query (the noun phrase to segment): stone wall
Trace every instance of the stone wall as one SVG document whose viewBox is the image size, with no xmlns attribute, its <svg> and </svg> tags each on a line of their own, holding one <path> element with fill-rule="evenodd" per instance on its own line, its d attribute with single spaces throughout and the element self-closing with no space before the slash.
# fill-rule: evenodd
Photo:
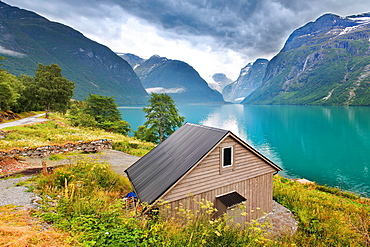
<svg viewBox="0 0 370 247">
<path fill-rule="evenodd" d="M 104 149 L 112 149 L 112 144 L 111 140 L 104 139 L 102 140 L 96 140 L 89 142 L 82 141 L 57 145 L 43 146 L 35 148 L 23 148 L 8 150 L 0 150 L 0 157 L 17 157 L 15 156 L 24 157 L 42 157 L 53 154 L 62 153 L 66 153 L 74 151 L 93 152 L 98 152 Z"/>
</svg>

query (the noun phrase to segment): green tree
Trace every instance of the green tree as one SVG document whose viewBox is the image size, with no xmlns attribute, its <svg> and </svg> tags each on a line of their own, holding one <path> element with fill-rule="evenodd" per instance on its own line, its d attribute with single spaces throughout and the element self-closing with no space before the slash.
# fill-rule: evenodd
<svg viewBox="0 0 370 247">
<path fill-rule="evenodd" d="M 30 91 L 36 91 L 35 99 L 39 104 L 43 106 L 46 113 L 46 118 L 49 118 L 49 111 L 58 111 L 63 113 L 67 110 L 68 106 L 70 100 L 73 95 L 74 89 L 74 82 L 70 81 L 61 75 L 62 69 L 56 64 L 47 65 L 45 66 L 39 63 L 36 71 L 36 75 L 34 79 L 34 83 L 30 85 Z"/>
<path fill-rule="evenodd" d="M 156 135 L 149 129 L 145 126 L 139 126 L 137 131 L 134 132 L 134 136 L 135 138 L 149 142 L 156 143 L 158 139 Z"/>
<path fill-rule="evenodd" d="M 15 76 L 7 72 L 6 70 L 0 69 L 0 110 L 3 111 L 9 110 L 14 107 L 20 95 L 19 94 L 21 83 L 20 83 L 18 78 Z M 0 60 L 6 59 L 4 57 L 0 57 Z"/>
<path fill-rule="evenodd" d="M 117 110 L 118 105 L 115 102 L 114 97 L 103 96 L 99 95 L 89 94 L 89 95 L 86 99 L 86 103 L 87 105 L 85 110 L 85 114 L 86 113 L 94 117 L 98 123 L 103 123 L 101 122 L 108 121 L 112 122 L 116 121 L 121 120 L 121 115 L 118 109 Z"/>
<path fill-rule="evenodd" d="M 81 127 L 97 127 L 98 125 L 94 117 L 84 112 L 87 106 L 85 101 L 81 101 L 73 100 L 70 106 L 69 112 L 67 116 L 71 122 L 72 126 Z"/>
<path fill-rule="evenodd" d="M 12 109 L 13 111 L 18 112 L 34 111 L 35 110 L 39 111 L 43 110 L 43 106 L 40 105 L 36 99 L 37 91 L 37 86 L 35 85 L 34 78 L 29 76 L 23 75 L 22 76 L 19 80 L 20 83 L 19 92 L 20 97 L 18 98 L 16 103 Z"/>
<path fill-rule="evenodd" d="M 144 123 L 144 127 L 140 127 L 136 136 L 138 137 L 142 136 L 151 139 L 156 138 L 155 143 L 160 143 L 173 133 L 178 127 L 181 127 L 185 119 L 184 117 L 180 116 L 178 110 L 172 97 L 167 94 L 162 93 L 160 94 L 152 93 L 148 103 L 151 103 L 142 110 L 146 113 L 146 122 Z M 144 139 L 148 141 L 153 141 L 151 140 Z"/>
<path fill-rule="evenodd" d="M 113 97 L 103 96 L 99 95 L 89 94 L 86 100 L 86 107 L 83 112 L 93 117 L 97 123 L 99 127 L 107 131 L 124 134 L 127 134 L 131 129 L 130 125 L 126 121 L 122 120 L 121 115 L 117 107 L 118 107 Z"/>
<path fill-rule="evenodd" d="M 16 77 L 4 71 L 0 71 L 0 109 L 1 111 L 10 110 L 16 103 L 19 96 L 15 83 Z"/>
</svg>

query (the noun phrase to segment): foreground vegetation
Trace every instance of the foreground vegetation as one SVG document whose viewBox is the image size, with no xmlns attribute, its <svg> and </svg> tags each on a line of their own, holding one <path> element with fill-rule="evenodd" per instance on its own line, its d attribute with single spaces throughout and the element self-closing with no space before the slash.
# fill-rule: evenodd
<svg viewBox="0 0 370 247">
<path fill-rule="evenodd" d="M 282 237 L 282 242 L 294 243 L 300 246 L 370 246 L 370 200 L 367 198 L 363 198 L 348 192 L 343 192 L 336 188 L 332 188 L 315 184 L 303 185 L 275 175 L 274 184 L 274 199 L 289 209 L 293 212 L 299 222 L 299 228 L 295 235 Z"/>
</svg>

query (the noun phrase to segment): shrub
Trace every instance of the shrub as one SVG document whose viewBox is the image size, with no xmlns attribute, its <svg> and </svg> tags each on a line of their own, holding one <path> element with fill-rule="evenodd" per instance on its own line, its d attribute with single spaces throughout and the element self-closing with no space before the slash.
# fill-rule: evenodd
<svg viewBox="0 0 370 247">
<path fill-rule="evenodd" d="M 47 175 L 39 175 L 36 181 L 37 183 L 36 189 L 43 196 L 44 201 L 42 217 L 48 222 L 52 223 L 59 228 L 69 232 L 84 244 L 96 246 L 109 245 L 109 236 L 103 235 L 111 229 L 114 229 L 123 224 L 123 218 L 124 212 L 122 208 L 122 201 L 119 199 L 130 190 L 128 179 L 112 172 L 107 164 L 87 159 L 81 159 L 72 164 L 56 169 L 53 174 Z"/>
<path fill-rule="evenodd" d="M 135 140 L 131 139 L 128 139 L 124 141 L 113 141 L 112 146 L 114 150 L 120 151 L 131 154 L 132 155 L 140 156 L 144 156 L 146 154 L 156 146 L 152 143 Z"/>
</svg>

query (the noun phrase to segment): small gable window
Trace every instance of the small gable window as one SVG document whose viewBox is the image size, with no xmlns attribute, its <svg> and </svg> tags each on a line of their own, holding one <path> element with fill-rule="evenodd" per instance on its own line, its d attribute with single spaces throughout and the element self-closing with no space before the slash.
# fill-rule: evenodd
<svg viewBox="0 0 370 247">
<path fill-rule="evenodd" d="M 233 162 L 233 148 L 231 147 L 227 147 L 222 149 L 222 167 L 227 167 L 232 166 Z"/>
</svg>

